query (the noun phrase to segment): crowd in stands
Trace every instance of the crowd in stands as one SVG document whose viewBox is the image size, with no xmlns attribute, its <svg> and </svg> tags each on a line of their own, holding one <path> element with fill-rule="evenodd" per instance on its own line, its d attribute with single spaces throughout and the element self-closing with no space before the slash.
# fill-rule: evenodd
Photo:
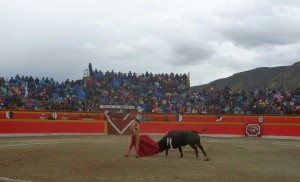
<svg viewBox="0 0 300 182">
<path fill-rule="evenodd" d="M 100 105 L 118 105 L 135 106 L 137 112 L 146 113 L 177 113 L 200 114 L 300 114 L 300 88 L 290 91 L 279 91 L 269 88 L 264 89 L 236 90 L 226 87 L 222 89 L 216 89 L 209 87 L 199 91 L 194 91 L 190 88 L 189 75 L 185 74 L 164 73 L 160 74 L 154 74 L 147 72 L 143 74 L 114 72 L 113 70 L 104 72 L 95 70 L 90 77 L 75 81 L 67 79 L 66 81 L 59 83 L 52 78 L 34 78 L 31 76 L 21 76 L 17 75 L 8 79 L 0 78 L 0 109 L 19 109 L 40 110 L 63 111 L 87 111 L 94 112 L 98 111 Z"/>
</svg>

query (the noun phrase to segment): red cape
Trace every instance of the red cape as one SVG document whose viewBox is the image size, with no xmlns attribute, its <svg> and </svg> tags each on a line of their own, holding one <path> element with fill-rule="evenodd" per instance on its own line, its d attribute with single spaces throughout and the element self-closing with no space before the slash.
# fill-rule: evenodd
<svg viewBox="0 0 300 182">
<path fill-rule="evenodd" d="M 146 135 L 141 135 L 140 137 L 139 154 L 141 156 L 149 156 L 159 153 L 159 147 L 157 143 L 148 136 Z"/>
</svg>

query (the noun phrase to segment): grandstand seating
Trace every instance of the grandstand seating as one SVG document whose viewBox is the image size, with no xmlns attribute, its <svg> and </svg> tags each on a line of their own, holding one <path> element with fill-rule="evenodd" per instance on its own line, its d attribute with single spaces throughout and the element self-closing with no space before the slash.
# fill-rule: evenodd
<svg viewBox="0 0 300 182">
<path fill-rule="evenodd" d="M 289 91 L 280 92 L 270 88 L 253 89 L 248 91 L 242 90 L 232 90 L 226 86 L 224 89 L 215 89 L 208 87 L 201 91 L 197 92 L 190 90 L 190 84 L 189 75 L 185 74 L 168 73 L 154 74 L 147 72 L 143 74 L 131 73 L 133 72 L 125 73 L 110 71 L 103 72 L 100 70 L 94 70 L 92 75 L 76 81 L 67 79 L 66 81 L 59 83 L 52 78 L 34 78 L 31 76 L 21 76 L 17 75 L 8 79 L 0 78 L 0 109 L 16 109 L 62 111 L 98 111 L 100 105 L 117 105 L 134 106 L 137 112 L 148 113 L 176 113 L 199 114 L 300 114 L 300 89 L 288 92 Z"/>
</svg>

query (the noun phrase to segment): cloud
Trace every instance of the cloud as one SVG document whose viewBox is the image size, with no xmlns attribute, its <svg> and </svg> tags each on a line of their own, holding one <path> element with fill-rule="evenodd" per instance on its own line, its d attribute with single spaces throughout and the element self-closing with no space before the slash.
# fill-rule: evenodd
<svg viewBox="0 0 300 182">
<path fill-rule="evenodd" d="M 280 66 L 284 66 L 291 65 L 296 62 L 300 61 L 300 54 L 298 50 L 300 49 L 300 43 L 296 43 L 298 44 L 280 45 L 279 45 L 267 48 L 263 48 L 259 51 L 260 53 L 253 59 L 260 60 L 265 64 L 266 67 L 273 64 Z"/>
<path fill-rule="evenodd" d="M 41 77 L 48 76 L 60 81 L 71 79 L 81 79 L 85 70 L 91 61 L 94 69 L 106 71 L 111 70 L 126 72 L 130 71 L 141 73 L 148 71 L 154 73 L 190 73 L 192 85 L 204 84 L 220 78 L 228 77 L 235 73 L 258 67 L 289 65 L 299 60 L 299 46 L 300 32 L 297 28 L 300 20 L 300 2 L 291 0 L 268 0 L 264 1 L 254 0 L 249 1 L 239 0 L 211 0 L 207 1 L 189 0 L 185 1 L 169 0 L 162 1 L 156 0 L 151 1 L 145 0 L 115 0 L 105 1 L 91 0 L 87 1 L 79 0 L 46 0 L 42 1 L 28 0 L 16 0 L 12 1 L 1 1 L 0 6 L 1 17 L 0 26 L 0 45 L 1 77 L 10 77 L 16 74 Z"/>
<path fill-rule="evenodd" d="M 210 59 L 209 58 L 214 54 L 214 53 L 213 49 L 206 45 L 207 46 L 200 45 L 196 45 L 182 44 L 182 43 L 175 46 L 172 49 L 172 53 L 171 59 L 173 64 L 178 66 L 187 65 L 195 65 Z"/>
<path fill-rule="evenodd" d="M 300 23 L 300 19 L 295 17 L 300 16 L 300 8 L 297 6 L 282 4 L 277 4 L 272 1 L 238 1 L 237 5 L 233 3 L 227 5 L 232 7 L 230 8 L 219 8 L 217 15 L 219 20 L 218 21 L 216 27 L 226 39 L 231 40 L 235 45 L 250 48 L 260 47 L 264 46 L 283 45 L 297 43 L 300 38 L 300 31 L 294 28 L 294 26 Z"/>
</svg>

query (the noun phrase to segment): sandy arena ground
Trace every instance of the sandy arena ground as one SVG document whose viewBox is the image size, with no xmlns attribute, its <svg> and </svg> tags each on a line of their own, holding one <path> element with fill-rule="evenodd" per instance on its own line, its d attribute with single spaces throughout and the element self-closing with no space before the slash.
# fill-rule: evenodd
<svg viewBox="0 0 300 182">
<path fill-rule="evenodd" d="M 163 152 L 152 157 L 135 158 L 133 150 L 129 158 L 123 157 L 127 150 L 130 140 L 130 136 L 95 135 L 83 135 L 79 136 L 49 136 L 27 137 L 0 137 L 0 181 L 8 182 L 82 182 L 96 181 L 103 182 L 109 181 L 114 182 L 172 182 L 181 181 L 190 182 L 194 181 L 213 182 L 261 182 L 295 182 L 300 180 L 300 140 L 286 140 L 251 138 L 224 138 L 202 137 L 202 144 L 211 160 L 204 162 L 202 153 L 199 152 L 200 160 L 196 159 L 194 151 L 188 146 L 183 148 L 184 157 L 180 159 L 178 150 L 171 149 L 167 158 Z M 151 136 L 155 141 L 159 140 L 162 136 Z"/>
</svg>

